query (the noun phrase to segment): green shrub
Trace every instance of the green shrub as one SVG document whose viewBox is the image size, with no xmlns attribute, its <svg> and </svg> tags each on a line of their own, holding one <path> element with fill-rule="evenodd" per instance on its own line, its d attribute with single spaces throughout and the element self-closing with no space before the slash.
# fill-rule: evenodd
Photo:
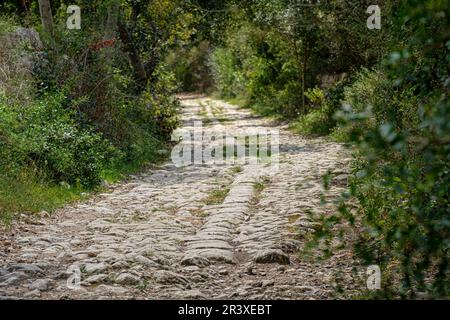
<svg viewBox="0 0 450 320">
<path fill-rule="evenodd" d="M 0 14 L 0 36 L 2 36 L 7 33 L 10 32 L 14 31 L 17 27 L 17 23 L 13 17 L 9 15 L 6 15 Z"/>
<path fill-rule="evenodd" d="M 418 292 L 426 293 L 431 297 L 448 297 L 450 290 L 450 222 L 449 218 L 450 154 L 450 102 L 448 98 L 450 50 L 449 23 L 450 16 L 442 13 L 449 12 L 450 2 L 405 0 L 398 9 L 397 22 L 399 27 L 398 40 L 393 44 L 392 52 L 377 70 L 362 70 L 356 81 L 345 90 L 345 107 L 338 114 L 341 124 L 337 132 L 345 132 L 345 138 L 356 146 L 358 156 L 348 195 L 352 198 L 340 206 L 339 214 L 324 220 L 324 231 L 320 235 L 331 234 L 330 226 L 345 221 L 356 227 L 357 240 L 354 246 L 356 256 L 369 265 L 378 264 L 381 268 L 383 276 L 383 289 L 378 296 L 385 297 L 415 297 Z M 358 206 L 353 206 L 356 198 Z M 334 230 L 332 234 L 340 234 Z"/>
<path fill-rule="evenodd" d="M 238 70 L 236 64 L 236 60 L 232 53 L 228 49 L 222 48 L 218 48 L 213 51 L 212 57 L 212 70 L 213 76 L 215 80 L 215 84 L 219 91 L 222 97 L 227 98 L 233 98 L 238 96 L 239 94 L 238 90 L 236 90 L 235 85 L 239 76 Z"/>
<path fill-rule="evenodd" d="M 324 91 L 316 87 L 312 88 L 305 91 L 305 96 L 308 100 L 309 108 L 313 110 L 319 108 L 324 104 L 325 100 L 325 95 Z"/>
<path fill-rule="evenodd" d="M 322 108 L 312 111 L 306 115 L 301 117 L 290 126 L 296 133 L 307 135 L 319 135 L 319 136 L 328 134 L 330 130 L 330 119 L 328 116 L 327 106 L 322 107 Z"/>
<path fill-rule="evenodd" d="M 307 115 L 301 116 L 291 124 L 291 127 L 295 132 L 306 135 L 320 136 L 327 135 L 336 130 L 335 128 L 337 124 L 335 117 L 336 111 L 340 109 L 344 95 L 344 91 L 350 80 L 344 80 L 336 84 L 326 92 L 323 91 L 317 88 L 310 90 L 308 90 L 306 94 L 308 99 L 312 105 L 309 109 L 312 109 Z M 337 136 L 335 132 L 334 136 L 335 140 Z M 345 138 L 341 138 L 337 140 L 345 140 Z"/>
<path fill-rule="evenodd" d="M 301 98 L 301 87 L 298 77 L 298 66 L 285 39 L 275 32 L 269 31 L 244 21 L 237 25 L 231 25 L 225 42 L 226 46 L 214 49 L 211 55 L 211 66 L 216 88 L 221 96 L 225 98 L 237 98 L 244 101 L 261 115 L 274 115 L 287 118 L 298 116 Z"/>
<path fill-rule="evenodd" d="M 388 296 L 393 295 L 413 296 L 417 291 L 428 292 L 434 296 L 446 296 L 449 292 L 449 236 L 450 232 L 449 213 L 449 189 L 450 183 L 448 138 L 450 134 L 450 125 L 444 120 L 450 117 L 450 103 L 443 97 L 427 101 L 429 113 L 422 121 L 420 127 L 420 135 L 414 135 L 406 131 L 399 132 L 391 122 L 377 123 L 370 128 L 363 126 L 374 115 L 369 112 L 356 113 L 349 111 L 345 117 L 350 126 L 348 138 L 358 146 L 360 160 L 355 168 L 355 174 L 350 183 L 350 194 L 358 200 L 359 206 L 356 212 L 351 210 L 352 205 L 341 207 L 341 215 L 338 220 L 348 219 L 358 227 L 359 238 L 355 246 L 356 254 L 368 264 L 379 264 L 383 270 L 396 270 L 391 273 L 385 272 L 385 285 L 383 293 Z"/>
<path fill-rule="evenodd" d="M 79 128 L 73 120 L 73 112 L 66 98 L 61 95 L 48 95 L 42 100 L 33 105 L 22 107 L 8 106 L 0 102 L 0 138 L 0 148 L 2 155 L 0 163 L 3 168 L 15 169 L 27 167 L 34 168 L 42 175 L 55 182 L 63 182 L 73 185 L 81 185 L 88 188 L 96 187 L 101 181 L 100 175 L 103 168 L 110 163 L 110 159 L 118 155 L 117 150 L 113 147 L 98 134 L 86 129 Z"/>
</svg>

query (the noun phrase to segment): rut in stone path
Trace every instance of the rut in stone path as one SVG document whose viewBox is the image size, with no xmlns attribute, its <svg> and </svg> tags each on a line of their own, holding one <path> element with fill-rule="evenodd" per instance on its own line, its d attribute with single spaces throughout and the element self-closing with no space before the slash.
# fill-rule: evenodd
<svg viewBox="0 0 450 320">
<path fill-rule="evenodd" d="M 350 157 L 341 145 L 317 139 L 304 139 L 244 110 L 220 101 L 197 97 L 182 99 L 184 128 L 191 129 L 195 121 L 202 121 L 205 131 L 223 130 L 231 133 L 250 128 L 280 129 L 279 169 L 275 171 L 259 164 L 226 165 L 214 164 L 177 167 L 171 162 L 133 177 L 127 182 L 113 186 L 109 192 L 95 196 L 91 200 L 61 209 L 49 218 L 42 217 L 31 223 L 18 222 L 0 234 L 0 298 L 53 299 L 113 299 L 117 298 L 160 299 L 315 299 L 336 298 L 336 273 L 340 274 L 340 285 L 348 294 L 361 290 L 352 272 L 353 262 L 346 252 L 324 261 L 316 261 L 299 254 L 305 243 L 305 235 L 314 231 L 317 223 L 311 213 L 327 215 L 336 210 L 331 201 L 321 204 L 323 175 L 329 171 L 333 172 L 332 189 L 325 194 L 327 201 L 336 198 L 345 188 Z"/>
</svg>

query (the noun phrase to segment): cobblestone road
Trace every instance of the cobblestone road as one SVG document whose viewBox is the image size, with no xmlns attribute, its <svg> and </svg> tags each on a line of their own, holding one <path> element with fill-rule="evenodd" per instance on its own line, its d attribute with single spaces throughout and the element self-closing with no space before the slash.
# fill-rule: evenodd
<svg viewBox="0 0 450 320">
<path fill-rule="evenodd" d="M 0 298 L 51 299 L 219 299 L 329 299 L 342 297 L 336 290 L 337 282 L 348 295 L 362 289 L 352 272 L 353 264 L 350 256 L 344 252 L 328 260 L 320 261 L 301 255 L 307 233 L 313 232 L 317 224 L 313 215 L 328 215 L 336 209 L 330 204 L 321 206 L 322 177 L 328 170 L 333 172 L 332 188 L 325 196 L 330 201 L 341 193 L 346 184 L 349 156 L 341 145 L 317 139 L 305 139 L 235 106 L 220 101 L 197 97 L 182 99 L 184 129 L 191 128 L 195 120 L 202 121 L 205 132 L 218 129 L 233 133 L 250 128 L 263 128 L 280 130 L 278 171 L 256 164 L 228 165 L 196 165 L 178 168 L 170 161 L 163 165 L 134 176 L 128 181 L 114 186 L 107 192 L 94 196 L 90 200 L 63 208 L 50 217 L 43 217 L 27 223 L 20 222 L 0 233 Z"/>
</svg>

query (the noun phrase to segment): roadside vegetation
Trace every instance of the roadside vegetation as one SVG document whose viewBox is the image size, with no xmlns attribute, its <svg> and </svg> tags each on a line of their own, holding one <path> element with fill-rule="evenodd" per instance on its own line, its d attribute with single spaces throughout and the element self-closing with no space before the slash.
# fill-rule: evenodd
<svg viewBox="0 0 450 320">
<path fill-rule="evenodd" d="M 166 70 L 164 59 L 169 48 L 190 35 L 190 28 L 183 28 L 189 19 L 189 13 L 183 11 L 182 2 L 166 1 L 155 2 L 149 1 L 52 1 L 50 17 L 42 15 L 38 6 L 51 3 L 47 1 L 7 1 L 1 4 L 0 35 L 7 45 L 0 49 L 0 219 L 8 224 L 15 213 L 35 213 L 44 210 L 50 211 L 69 201 L 80 199 L 86 192 L 94 191 L 106 183 L 120 180 L 128 173 L 141 169 L 148 164 L 162 160 L 172 131 L 178 124 L 177 115 L 178 103 L 173 94 L 176 87 L 172 74 Z M 68 5 L 78 5 L 83 9 L 81 29 L 69 30 L 66 25 Z M 176 16 L 174 10 L 180 10 Z"/>
</svg>

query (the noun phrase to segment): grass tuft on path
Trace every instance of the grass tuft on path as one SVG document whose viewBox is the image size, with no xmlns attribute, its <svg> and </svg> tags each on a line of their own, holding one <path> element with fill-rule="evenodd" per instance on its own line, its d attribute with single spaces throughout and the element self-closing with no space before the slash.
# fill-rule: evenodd
<svg viewBox="0 0 450 320">
<path fill-rule="evenodd" d="M 224 188 L 220 188 L 212 190 L 204 200 L 203 198 L 203 202 L 207 205 L 215 205 L 222 204 L 231 189 L 228 187 L 222 187 Z"/>
</svg>

